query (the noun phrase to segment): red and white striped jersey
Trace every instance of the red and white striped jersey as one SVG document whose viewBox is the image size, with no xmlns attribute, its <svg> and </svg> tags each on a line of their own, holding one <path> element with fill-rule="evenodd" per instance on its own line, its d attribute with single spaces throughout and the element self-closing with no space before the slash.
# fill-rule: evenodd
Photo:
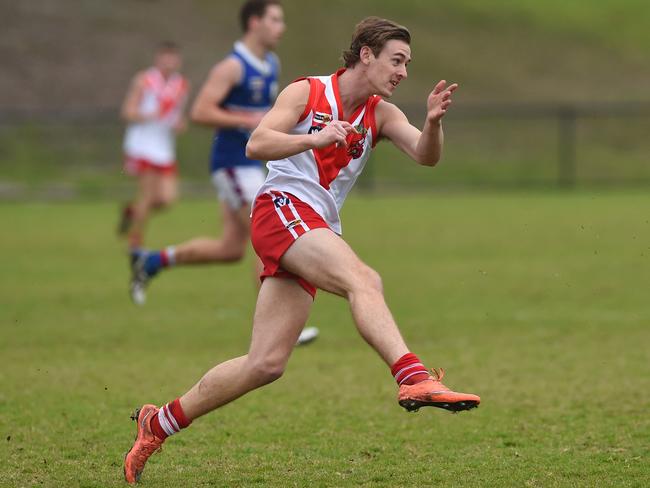
<svg viewBox="0 0 650 488">
<path fill-rule="evenodd" d="M 363 169 L 372 149 L 377 144 L 378 136 L 375 121 L 375 108 L 381 98 L 375 95 L 370 97 L 348 117 L 344 117 L 338 86 L 338 77 L 346 70 L 342 69 L 330 76 L 309 77 L 310 89 L 309 98 L 304 111 L 296 126 L 292 129 L 291 134 L 309 134 L 321 130 L 333 120 L 348 120 L 355 128 L 355 132 L 347 136 L 347 146 L 338 147 L 333 144 L 324 148 L 309 150 L 281 160 L 269 161 L 267 165 L 269 172 L 265 182 L 258 192 L 258 196 L 273 190 L 291 193 L 312 207 L 327 223 L 334 232 L 341 234 L 341 226 L 339 214 L 346 197 Z"/>
<path fill-rule="evenodd" d="M 175 139 L 174 126 L 182 115 L 182 111 L 187 97 L 188 83 L 182 75 L 176 73 L 165 79 L 161 72 L 153 66 L 144 73 L 144 87 L 138 111 L 143 115 L 153 115 L 155 119 L 144 122 L 130 123 L 126 131 L 124 143 L 125 154 L 135 158 L 144 158 L 156 164 L 169 164 L 175 160 Z"/>
</svg>

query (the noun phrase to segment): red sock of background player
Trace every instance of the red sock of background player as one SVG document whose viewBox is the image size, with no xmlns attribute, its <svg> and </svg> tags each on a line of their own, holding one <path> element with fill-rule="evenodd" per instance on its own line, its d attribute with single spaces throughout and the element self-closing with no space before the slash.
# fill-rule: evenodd
<svg viewBox="0 0 650 488">
<path fill-rule="evenodd" d="M 416 355 L 412 353 L 407 353 L 396 361 L 391 368 L 391 371 L 398 385 L 406 384 L 411 385 L 418 383 L 429 378 L 430 374 Z"/>
<path fill-rule="evenodd" d="M 162 439 L 174 434 L 187 427 L 191 424 L 191 420 L 187 419 L 180 403 L 180 399 L 178 398 L 160 408 L 158 414 L 151 421 L 151 429 L 155 436 Z"/>
<path fill-rule="evenodd" d="M 161 267 L 168 267 L 172 266 L 176 263 L 175 252 L 176 254 L 175 246 L 169 246 L 164 249 L 160 251 Z"/>
<path fill-rule="evenodd" d="M 158 273 L 163 268 L 171 266 L 175 264 L 175 246 L 170 246 L 160 251 L 152 251 L 147 253 L 145 257 L 144 268 L 147 273 L 152 276 Z"/>
</svg>

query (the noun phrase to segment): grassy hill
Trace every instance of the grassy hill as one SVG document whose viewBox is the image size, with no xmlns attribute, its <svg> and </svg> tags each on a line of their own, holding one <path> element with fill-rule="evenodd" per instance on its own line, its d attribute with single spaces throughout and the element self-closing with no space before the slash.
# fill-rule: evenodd
<svg viewBox="0 0 650 488">
<path fill-rule="evenodd" d="M 491 3 L 474 0 L 443 1 L 413 0 L 398 2 L 382 0 L 328 1 L 285 1 L 289 29 L 279 51 L 284 64 L 284 82 L 303 74 L 328 72 L 336 68 L 339 54 L 348 42 L 353 25 L 366 15 L 386 16 L 407 25 L 412 31 L 414 60 L 409 86 L 396 95 L 398 101 L 421 100 L 433 81 L 443 77 L 460 81 L 462 88 L 458 95 L 461 100 L 648 100 L 647 85 L 650 69 L 647 59 L 650 52 L 650 4 L 637 0 L 580 2 L 519 0 L 499 0 Z M 149 62 L 151 48 L 159 39 L 173 38 L 185 46 L 186 70 L 195 84 L 200 83 L 212 64 L 227 52 L 240 31 L 235 20 L 240 1 L 174 0 L 120 0 L 108 2 L 97 0 L 62 0 L 55 2 L 10 2 L 3 0 L 0 4 L 0 51 L 5 69 L 0 81 L 0 107 L 43 108 L 114 106 L 120 101 L 132 73 Z"/>
<path fill-rule="evenodd" d="M 302 75 L 327 73 L 337 69 L 341 50 L 347 47 L 354 24 L 368 14 L 389 17 L 411 28 L 413 57 L 408 80 L 396 92 L 395 101 L 409 110 L 418 125 L 418 108 L 437 79 L 443 78 L 460 82 L 454 110 L 449 114 L 445 163 L 433 173 L 413 166 L 387 144 L 381 144 L 367 172 L 379 186 L 413 184 L 447 186 L 461 184 L 552 185 L 558 179 L 563 127 L 556 113 L 517 119 L 507 107 L 498 117 L 459 116 L 474 104 L 558 103 L 643 102 L 649 106 L 650 3 L 637 0 L 579 2 L 518 0 L 394 1 L 380 0 L 284 1 L 288 30 L 278 50 L 283 63 L 282 84 Z M 113 192 L 125 179 L 120 172 L 122 124 L 115 118 L 70 123 L 57 117 L 45 125 L 38 114 L 28 124 L 2 123 L 3 109 L 74 110 L 117 109 L 133 72 L 149 64 L 153 46 L 161 39 L 174 39 L 183 45 L 186 71 L 197 90 L 211 66 L 228 52 L 240 33 L 236 19 L 240 1 L 189 0 L 183 3 L 170 0 L 61 0 L 57 2 L 0 2 L 0 52 L 4 67 L 0 82 L 0 195 L 11 196 L 16 185 L 34 186 L 69 185 L 54 192 L 94 196 Z M 638 183 L 649 181 L 647 129 L 650 111 L 641 117 L 585 117 L 576 122 L 574 138 L 577 179 L 608 183 L 619 181 Z M 178 141 L 181 173 L 186 180 L 205 181 L 211 130 L 194 127 Z M 30 189 L 18 193 L 29 196 Z"/>
</svg>

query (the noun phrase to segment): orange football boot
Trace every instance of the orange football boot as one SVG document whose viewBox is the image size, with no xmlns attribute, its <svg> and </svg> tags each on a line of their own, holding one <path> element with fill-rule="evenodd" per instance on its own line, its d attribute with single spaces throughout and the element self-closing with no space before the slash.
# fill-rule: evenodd
<svg viewBox="0 0 650 488">
<path fill-rule="evenodd" d="M 440 408 L 455 412 L 476 408 L 480 403 L 480 397 L 473 394 L 454 392 L 440 382 L 444 375 L 444 371 L 441 367 L 440 370 L 432 369 L 431 371 L 436 376 L 429 376 L 429 378 L 413 385 L 402 384 L 399 388 L 398 397 L 399 404 L 408 411 L 415 411 L 424 406 L 431 406 Z"/>
<path fill-rule="evenodd" d="M 158 414 L 159 409 L 155 405 L 147 404 L 135 411 L 131 418 L 137 421 L 137 433 L 134 444 L 125 456 L 124 465 L 124 475 L 127 482 L 131 484 L 138 482 L 147 461 L 151 455 L 160 450 L 165 439 L 161 439 L 155 436 L 151 429 L 151 421 L 154 416 Z"/>
</svg>

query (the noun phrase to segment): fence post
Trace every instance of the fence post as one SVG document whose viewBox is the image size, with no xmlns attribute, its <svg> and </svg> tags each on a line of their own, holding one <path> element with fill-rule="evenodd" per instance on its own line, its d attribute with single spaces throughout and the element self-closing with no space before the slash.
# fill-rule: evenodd
<svg viewBox="0 0 650 488">
<path fill-rule="evenodd" d="M 558 178 L 557 182 L 559 187 L 568 188 L 575 187 L 577 175 L 576 169 L 577 157 L 577 120 L 578 114 L 575 107 L 559 107 L 558 114 Z"/>
</svg>

